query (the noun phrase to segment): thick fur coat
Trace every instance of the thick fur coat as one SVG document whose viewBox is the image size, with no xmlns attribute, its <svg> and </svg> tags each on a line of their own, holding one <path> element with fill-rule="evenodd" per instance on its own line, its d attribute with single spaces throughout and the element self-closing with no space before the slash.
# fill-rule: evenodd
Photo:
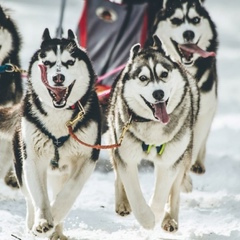
<svg viewBox="0 0 240 240">
<path fill-rule="evenodd" d="M 217 91 L 218 81 L 216 63 L 216 54 L 218 46 L 218 39 L 216 27 L 204 5 L 204 0 L 162 0 L 162 7 L 158 13 L 152 30 L 150 36 L 157 35 L 161 40 L 163 44 L 163 48 L 172 59 L 179 64 L 193 81 L 197 81 L 200 91 L 199 112 L 197 121 L 195 127 L 192 169 L 193 172 L 200 174 L 205 172 L 205 166 L 204 166 L 206 150 L 206 144 L 211 126 L 217 107 Z M 150 38 L 147 44 L 149 44 L 151 37 Z"/>
<path fill-rule="evenodd" d="M 124 70 L 116 80 L 111 96 L 108 117 L 109 133 L 108 131 L 110 144 L 116 142 L 121 136 L 123 127 L 128 123 L 130 124 L 123 138 L 121 146 L 111 151 L 111 156 L 116 176 L 115 186 L 116 208 L 116 212 L 121 215 L 127 215 L 132 211 L 139 223 L 146 228 L 153 228 L 156 222 L 161 221 L 162 228 L 170 232 L 178 230 L 178 222 L 179 202 L 181 186 L 184 181 L 188 179 L 188 172 L 191 166 L 193 143 L 193 130 L 196 120 L 198 112 L 199 91 L 196 82 L 189 80 L 187 76 L 178 65 L 169 58 L 163 50 L 159 40 L 155 35 L 153 47 L 151 46 L 141 49 L 139 44 L 132 47 L 129 60 Z M 140 187 L 138 176 L 138 165 L 143 158 L 153 162 L 155 170 L 155 183 L 154 190 L 149 206 L 146 202 Z M 169 203 L 169 209 L 165 211 L 165 204 Z"/>
<path fill-rule="evenodd" d="M 15 160 L 15 169 L 19 185 L 26 199 L 27 209 L 26 223 L 28 231 L 37 237 L 47 237 L 52 240 L 57 239 L 65 240 L 62 230 L 62 222 L 94 169 L 99 155 L 99 150 L 81 145 L 70 136 L 68 130 L 69 120 L 75 135 L 83 141 L 89 144 L 101 144 L 101 117 L 99 104 L 95 89 L 95 81 L 96 77 L 90 61 L 85 51 L 78 46 L 73 32 L 69 29 L 67 38 L 58 39 L 50 37 L 48 29 L 43 32 L 43 40 L 39 50 L 32 57 L 29 68 L 29 76 L 26 93 L 22 103 L 16 108 L 9 108 L 4 111 L 0 111 L 0 116 L 4 116 L 5 121 L 0 122 L 0 129 L 2 133 L 11 134 L 14 129 L 13 125 L 17 126 L 13 140 Z M 10 132 L 4 129 L 5 125 L 12 126 Z M 52 196 L 47 195 L 51 192 Z M 6 121 L 11 118 L 10 122 Z"/>
<path fill-rule="evenodd" d="M 21 38 L 16 24 L 10 15 L 10 10 L 5 9 L 0 6 L 0 69 L 0 106 L 1 110 L 8 107 L 13 106 L 19 103 L 22 98 L 23 94 L 23 90 L 21 74 L 20 72 L 15 72 L 9 64 L 12 64 L 20 68 L 20 63 L 19 56 L 21 48 Z M 0 134 L 0 178 L 5 178 L 6 183 L 11 186 L 16 187 L 17 185 L 16 180 L 13 175 L 11 171 L 8 173 L 12 166 L 13 154 L 11 141 L 13 135 L 6 136 L 5 134 Z M 0 115 L 0 121 L 4 120 Z"/>
</svg>

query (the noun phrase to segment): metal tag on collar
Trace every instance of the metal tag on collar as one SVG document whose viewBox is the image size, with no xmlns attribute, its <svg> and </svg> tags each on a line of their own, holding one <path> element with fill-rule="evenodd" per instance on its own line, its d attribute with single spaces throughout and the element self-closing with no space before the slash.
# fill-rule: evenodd
<svg viewBox="0 0 240 240">
<path fill-rule="evenodd" d="M 80 102 L 79 100 L 77 103 L 77 105 L 80 111 L 79 112 L 76 117 L 66 122 L 66 127 L 72 126 L 73 124 L 80 120 L 82 120 L 84 115 L 85 115 L 85 111 L 81 103 Z"/>
</svg>

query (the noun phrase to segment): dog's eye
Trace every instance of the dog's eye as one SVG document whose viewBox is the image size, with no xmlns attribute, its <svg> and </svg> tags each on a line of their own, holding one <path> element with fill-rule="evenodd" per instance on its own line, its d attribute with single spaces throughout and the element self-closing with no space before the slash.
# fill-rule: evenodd
<svg viewBox="0 0 240 240">
<path fill-rule="evenodd" d="M 167 78 L 168 76 L 168 72 L 165 71 L 161 73 L 160 77 L 163 78 Z"/>
<path fill-rule="evenodd" d="M 65 63 L 68 65 L 73 66 L 75 62 L 73 60 L 69 60 Z"/>
<path fill-rule="evenodd" d="M 170 20 L 173 25 L 181 25 L 183 23 L 183 19 L 178 18 L 174 18 Z"/>
<path fill-rule="evenodd" d="M 46 56 L 46 54 L 44 53 L 40 53 L 40 58 L 45 58 Z"/>
<path fill-rule="evenodd" d="M 200 23 L 201 19 L 198 17 L 194 17 L 191 21 L 194 23 L 192 24 L 196 24 Z"/>
<path fill-rule="evenodd" d="M 144 75 L 142 75 L 139 77 L 140 81 L 145 81 L 149 79 Z"/>
<path fill-rule="evenodd" d="M 47 66 L 51 65 L 51 62 L 49 61 L 43 61 L 43 63 L 46 67 Z"/>
</svg>

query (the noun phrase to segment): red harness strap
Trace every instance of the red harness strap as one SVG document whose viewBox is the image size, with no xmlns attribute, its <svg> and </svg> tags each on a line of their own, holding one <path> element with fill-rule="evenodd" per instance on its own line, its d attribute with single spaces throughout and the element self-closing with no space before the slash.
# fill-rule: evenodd
<svg viewBox="0 0 240 240">
<path fill-rule="evenodd" d="M 118 143 L 110 145 L 98 145 L 100 144 L 95 145 L 89 144 L 82 141 L 74 134 L 71 126 L 68 126 L 68 130 L 71 137 L 78 142 L 83 145 L 91 148 L 98 149 L 108 149 L 117 148 L 121 146 L 121 143 Z"/>
</svg>

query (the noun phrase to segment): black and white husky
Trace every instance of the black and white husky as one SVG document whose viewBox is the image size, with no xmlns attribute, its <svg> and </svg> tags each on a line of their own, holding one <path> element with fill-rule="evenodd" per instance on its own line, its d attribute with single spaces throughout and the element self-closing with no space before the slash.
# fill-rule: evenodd
<svg viewBox="0 0 240 240">
<path fill-rule="evenodd" d="M 109 113 L 108 112 L 109 138 L 111 143 L 116 142 L 120 137 L 125 124 L 127 130 L 125 134 L 123 132 L 123 140 L 121 146 L 111 151 L 111 156 L 116 176 L 115 184 L 116 212 L 121 215 L 127 215 L 132 210 L 136 218 L 141 225 L 146 228 L 153 228 L 155 225 L 155 221 L 162 221 L 162 228 L 167 231 L 174 232 L 178 229 L 178 220 L 180 189 L 183 182 L 187 175 L 191 165 L 193 137 L 193 129 L 198 111 L 198 101 L 199 96 L 196 82 L 188 79 L 184 71 L 174 62 L 168 57 L 162 49 L 160 40 L 155 35 L 153 47 L 151 46 L 141 49 L 139 44 L 133 46 L 131 50 L 129 60 L 124 70 L 116 80 L 110 100 Z M 142 159 L 151 160 L 154 164 L 156 178 L 154 190 L 150 203 L 150 208 L 146 203 L 141 190 L 138 177 L 138 165 Z M 163 208 L 168 201 L 169 207 L 168 211 Z"/>
<path fill-rule="evenodd" d="M 153 29 L 152 35 L 157 35 L 161 40 L 165 49 L 174 61 L 178 62 L 188 73 L 191 77 L 197 81 L 200 89 L 200 108 L 198 118 L 195 129 L 193 160 L 192 170 L 197 173 L 205 173 L 205 168 L 204 163 L 206 148 L 206 143 L 211 125 L 217 108 L 217 81 L 216 60 L 215 56 L 218 44 L 216 28 L 203 4 L 204 0 L 163 0 L 162 9 L 158 12 Z"/>
<path fill-rule="evenodd" d="M 22 81 L 20 72 L 14 72 L 10 64 L 12 64 L 20 68 L 19 54 L 21 47 L 21 38 L 15 23 L 9 14 L 10 10 L 3 9 L 0 5 L 0 108 L 10 107 L 20 102 L 22 97 L 23 93 Z M 4 135 L 0 134 L 0 178 L 4 178 L 8 185 L 16 186 L 16 180 L 11 177 L 11 175 L 6 175 L 10 168 L 12 164 L 13 154 L 11 141 L 11 137 L 7 137 Z M 1 117 L 0 121 L 2 121 Z"/>
<path fill-rule="evenodd" d="M 62 222 L 90 175 L 93 171 L 100 151 L 81 145 L 70 136 L 66 124 L 72 123 L 73 131 L 79 139 L 92 145 L 100 144 L 101 134 L 101 124 L 99 103 L 95 90 L 95 74 L 90 61 L 85 51 L 78 46 L 73 32 L 69 29 L 67 38 L 58 39 L 50 37 L 48 29 L 43 32 L 43 40 L 40 48 L 32 57 L 29 68 L 29 78 L 25 97 L 20 109 L 9 108 L 9 111 L 0 111 L 0 116 L 4 114 L 5 119 L 12 117 L 12 121 L 6 122 L 0 122 L 0 128 L 2 132 L 5 124 L 15 124 L 19 118 L 19 126 L 16 131 L 13 140 L 15 159 L 15 168 L 20 188 L 25 196 L 27 207 L 27 227 L 30 232 L 39 237 L 48 237 L 52 239 L 67 239 L 62 232 Z M 47 196 L 50 188 L 53 197 Z"/>
</svg>

